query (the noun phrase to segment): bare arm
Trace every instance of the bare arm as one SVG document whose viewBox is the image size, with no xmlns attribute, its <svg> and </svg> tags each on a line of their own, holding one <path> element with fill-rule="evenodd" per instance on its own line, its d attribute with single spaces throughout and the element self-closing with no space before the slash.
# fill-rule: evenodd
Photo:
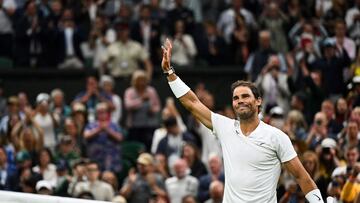
<svg viewBox="0 0 360 203">
<path fill-rule="evenodd" d="M 200 101 L 193 91 L 190 90 L 185 94 L 179 98 L 179 100 L 186 109 L 190 111 L 190 112 L 193 116 L 207 127 L 212 130 L 211 115 L 211 111 L 203 104 Z M 163 46 L 163 52 L 162 67 L 163 71 L 167 71 L 171 68 L 170 64 L 171 52 L 172 47 L 171 42 L 167 39 L 165 43 L 165 46 Z M 174 80 L 178 79 L 177 75 L 175 73 L 171 74 L 167 77 L 167 78 L 169 82 L 176 81 Z"/>
<path fill-rule="evenodd" d="M 292 159 L 284 164 L 286 168 L 295 178 L 301 189 L 305 195 L 309 192 L 317 188 L 316 184 L 314 182 L 303 166 L 298 157 L 296 157 Z"/>
</svg>

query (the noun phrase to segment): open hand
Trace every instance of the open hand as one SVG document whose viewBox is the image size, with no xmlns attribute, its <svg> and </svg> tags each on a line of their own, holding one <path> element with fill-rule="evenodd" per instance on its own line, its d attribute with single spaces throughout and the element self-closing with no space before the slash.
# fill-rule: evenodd
<svg viewBox="0 0 360 203">
<path fill-rule="evenodd" d="M 171 56 L 172 45 L 169 39 L 166 39 L 164 45 L 160 48 L 162 48 L 163 55 L 162 59 L 162 63 L 161 63 L 163 71 L 165 71 L 169 70 L 170 66 L 170 62 Z"/>
</svg>

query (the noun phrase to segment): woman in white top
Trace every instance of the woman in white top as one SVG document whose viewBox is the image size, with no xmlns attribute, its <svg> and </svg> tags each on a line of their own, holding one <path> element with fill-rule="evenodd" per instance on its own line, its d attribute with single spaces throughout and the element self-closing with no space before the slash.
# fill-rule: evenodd
<svg viewBox="0 0 360 203">
<path fill-rule="evenodd" d="M 192 64 L 193 60 L 197 53 L 197 50 L 194 41 L 193 37 L 191 35 L 184 33 L 185 29 L 185 26 L 183 20 L 179 20 L 175 22 L 175 32 L 173 42 L 173 46 L 172 59 L 173 63 L 177 66 L 189 66 Z"/>
<path fill-rule="evenodd" d="M 39 164 L 32 168 L 33 172 L 36 172 L 42 175 L 43 176 L 43 180 L 49 181 L 53 187 L 56 185 L 57 178 L 56 167 L 53 163 L 51 163 L 52 156 L 51 152 L 48 148 L 44 148 L 40 151 L 39 156 Z"/>
</svg>

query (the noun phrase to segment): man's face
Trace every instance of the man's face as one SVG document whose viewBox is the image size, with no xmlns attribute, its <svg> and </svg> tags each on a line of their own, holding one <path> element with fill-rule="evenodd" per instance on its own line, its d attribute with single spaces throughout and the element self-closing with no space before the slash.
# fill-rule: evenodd
<svg viewBox="0 0 360 203">
<path fill-rule="evenodd" d="M 242 120 L 246 120 L 253 117 L 257 115 L 258 111 L 258 108 L 261 104 L 261 100 L 260 98 L 256 99 L 249 87 L 242 86 L 238 86 L 240 87 L 235 88 L 233 94 L 232 102 L 233 108 L 237 116 Z"/>
<path fill-rule="evenodd" d="M 98 179 L 100 173 L 98 168 L 96 164 L 89 164 L 86 166 L 87 176 L 88 177 L 90 181 L 94 181 Z"/>
<path fill-rule="evenodd" d="M 358 153 L 357 149 L 352 149 L 348 151 L 346 155 L 347 163 L 350 166 L 354 166 L 356 163 L 359 157 L 359 153 Z"/>
</svg>

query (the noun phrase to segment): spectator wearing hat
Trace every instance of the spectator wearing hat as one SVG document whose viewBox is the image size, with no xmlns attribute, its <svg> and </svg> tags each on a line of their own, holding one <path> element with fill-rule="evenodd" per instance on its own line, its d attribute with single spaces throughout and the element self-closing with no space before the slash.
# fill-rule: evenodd
<svg viewBox="0 0 360 203">
<path fill-rule="evenodd" d="M 338 167 L 341 164 L 339 159 L 337 155 L 337 144 L 335 140 L 331 138 L 326 138 L 321 141 L 321 143 L 317 149 L 319 153 L 319 159 L 320 163 L 319 167 L 320 175 L 324 177 L 324 182 L 325 182 L 327 186 L 331 181 L 331 175 L 334 169 Z"/>
<path fill-rule="evenodd" d="M 119 126 L 115 123 L 111 121 L 110 116 L 110 110 L 107 104 L 103 102 L 96 105 L 96 117 L 97 117 L 95 122 L 90 122 L 85 128 L 84 133 L 84 137 L 86 141 L 87 152 L 87 156 L 98 163 L 99 163 L 99 168 L 101 171 L 108 170 L 116 172 L 120 172 L 122 168 L 121 153 L 119 144 L 123 139 L 123 135 Z"/>
<path fill-rule="evenodd" d="M 69 135 L 65 135 L 61 137 L 60 140 L 59 144 L 55 152 L 54 157 L 54 162 L 56 163 L 63 160 L 64 161 L 65 161 L 68 166 L 73 165 L 75 161 L 79 159 L 80 157 L 79 151 L 73 149 L 75 148 L 73 140 Z"/>
<path fill-rule="evenodd" d="M 130 39 L 129 34 L 130 34 L 129 25 L 128 23 L 119 23 L 116 25 L 117 33 L 117 41 L 109 45 L 103 59 L 103 69 L 107 71 L 114 77 L 130 77 L 134 72 L 136 70 L 140 69 L 139 63 L 143 63 L 147 78 L 151 81 L 153 69 L 152 64 L 149 58 L 149 54 L 143 46 L 139 43 Z"/>
<path fill-rule="evenodd" d="M 169 197 L 171 203 L 181 203 L 182 198 L 186 196 L 186 195 L 190 195 L 197 196 L 199 183 L 198 179 L 188 174 L 189 169 L 187 163 L 184 159 L 177 159 L 173 165 L 173 169 L 175 173 L 175 176 L 166 179 L 165 184 Z"/>
<path fill-rule="evenodd" d="M 137 172 L 133 169 L 130 170 L 128 175 L 124 182 L 119 194 L 126 198 L 128 203 L 148 203 L 152 196 L 166 196 L 166 192 L 163 178 L 160 175 L 153 172 L 154 163 L 154 159 L 152 155 L 148 153 L 141 153 L 137 159 Z"/>
<path fill-rule="evenodd" d="M 72 105 L 72 113 L 71 118 L 75 125 L 77 135 L 78 134 L 82 138 L 83 133 L 84 129 L 88 122 L 88 113 L 84 104 L 80 102 L 76 102 L 75 100 Z M 70 129 L 65 129 L 66 134 L 68 134 L 72 136 L 75 136 L 75 132 L 71 132 L 67 131 Z M 72 128 L 71 131 L 73 131 Z"/>
<path fill-rule="evenodd" d="M 79 182 L 75 187 L 74 194 L 72 194 L 76 197 L 80 194 L 86 191 L 90 192 L 94 195 L 94 200 L 106 201 L 110 201 L 113 199 L 114 195 L 114 191 L 110 184 L 100 180 L 100 169 L 99 165 L 95 162 L 92 161 L 86 164 L 86 171 L 87 181 Z"/>
<path fill-rule="evenodd" d="M 123 108 L 122 110 L 122 100 L 119 95 L 114 92 L 115 85 L 115 81 L 114 80 L 111 76 L 107 75 L 103 75 L 100 79 L 100 87 L 102 91 L 101 95 L 102 94 L 107 96 L 103 97 L 109 106 L 111 110 L 111 121 L 119 125 L 122 117 Z"/>
<path fill-rule="evenodd" d="M 36 183 L 36 188 L 35 186 L 37 194 L 46 195 L 52 195 L 53 191 L 53 187 L 49 181 L 45 180 L 41 180 Z"/>
<path fill-rule="evenodd" d="M 36 112 L 34 116 L 34 121 L 40 126 L 44 133 L 44 146 L 49 148 L 54 151 L 56 146 L 57 141 L 57 137 L 55 129 L 59 126 L 59 117 L 55 114 L 51 113 L 49 108 L 50 96 L 46 93 L 40 93 L 36 98 Z"/>
</svg>

